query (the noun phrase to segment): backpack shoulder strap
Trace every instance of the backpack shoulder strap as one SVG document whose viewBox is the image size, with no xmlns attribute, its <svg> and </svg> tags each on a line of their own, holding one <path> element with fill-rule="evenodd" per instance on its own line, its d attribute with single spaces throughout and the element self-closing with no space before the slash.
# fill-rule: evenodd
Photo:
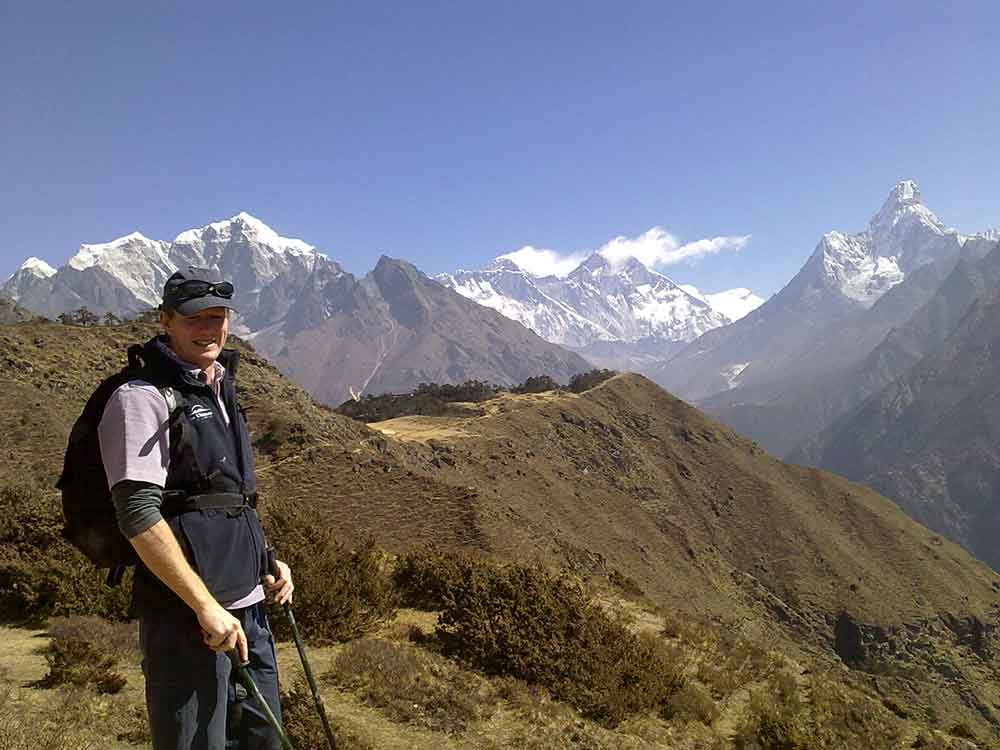
<svg viewBox="0 0 1000 750">
<path fill-rule="evenodd" d="M 165 400 L 168 408 L 168 412 L 172 415 L 178 406 L 178 394 L 175 388 L 161 385 L 158 388 Z"/>
</svg>

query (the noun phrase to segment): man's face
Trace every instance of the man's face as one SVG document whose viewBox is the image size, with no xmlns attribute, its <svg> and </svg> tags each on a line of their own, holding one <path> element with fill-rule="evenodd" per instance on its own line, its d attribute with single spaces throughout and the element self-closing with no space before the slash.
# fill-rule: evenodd
<svg viewBox="0 0 1000 750">
<path fill-rule="evenodd" d="M 183 316 L 175 312 L 171 315 L 161 314 L 161 323 L 165 329 L 170 341 L 170 347 L 179 358 L 204 370 L 211 366 L 222 352 L 228 333 L 229 321 L 226 307 L 211 307 L 189 316 Z"/>
</svg>

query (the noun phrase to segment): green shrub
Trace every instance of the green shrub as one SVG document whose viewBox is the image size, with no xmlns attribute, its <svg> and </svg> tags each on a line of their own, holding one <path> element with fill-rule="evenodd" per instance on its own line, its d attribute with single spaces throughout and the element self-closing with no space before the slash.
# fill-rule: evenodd
<svg viewBox="0 0 1000 750">
<path fill-rule="evenodd" d="M 353 550 L 335 536 L 335 532 L 327 527 L 309 522 L 293 510 L 273 519 L 283 546 L 279 557 L 290 564 L 295 582 L 294 605 L 295 617 L 304 637 L 318 645 L 347 640 L 361 636 L 391 619 L 396 613 L 397 597 L 387 571 L 388 560 L 370 538 Z M 276 612 L 270 619 L 278 638 L 291 638 L 285 616 Z"/>
<path fill-rule="evenodd" d="M 106 571 L 95 569 L 86 558 L 64 540 L 61 533 L 63 524 L 60 503 L 56 494 L 31 485 L 0 486 L 0 618 L 8 622 L 39 623 L 52 616 L 93 615 L 119 620 L 127 619 L 130 586 L 125 582 L 113 589 L 105 586 Z"/>
<path fill-rule="evenodd" d="M 547 687 L 554 696 L 578 708 L 585 715 L 613 727 L 630 714 L 663 707 L 681 684 L 674 657 L 656 637 L 636 637 L 602 609 L 590 603 L 580 587 L 565 577 L 552 575 L 538 569 L 514 565 L 501 567 L 475 562 L 463 567 L 461 580 L 448 584 L 437 632 L 445 653 L 458 657 L 488 674 L 511 676 Z"/>
<path fill-rule="evenodd" d="M 511 392 L 517 394 L 541 393 L 541 392 L 562 390 L 564 388 L 549 375 L 540 375 L 527 378 L 524 382 L 511 388 Z"/>
<path fill-rule="evenodd" d="M 590 389 L 618 374 L 616 371 L 608 369 L 595 369 L 572 376 L 567 387 L 568 390 L 574 393 L 581 393 Z"/>
<path fill-rule="evenodd" d="M 977 739 L 976 735 L 967 723 L 961 722 L 953 725 L 948 731 L 949 734 L 955 737 L 976 741 Z"/>
<path fill-rule="evenodd" d="M 463 552 L 447 551 L 428 546 L 406 552 L 398 558 L 392 576 L 393 583 L 405 606 L 431 611 L 442 609 L 451 590 L 462 582 L 468 570 L 478 565 L 488 569 L 489 563 L 482 559 Z"/>
<path fill-rule="evenodd" d="M 404 394 L 367 395 L 363 398 L 346 400 L 333 411 L 356 420 L 371 423 L 409 415 L 440 416 L 463 413 L 454 409 L 451 404 L 458 402 L 478 403 L 495 397 L 502 389 L 498 386 L 481 381 L 472 380 L 459 384 L 420 383 L 414 391 Z"/>
</svg>

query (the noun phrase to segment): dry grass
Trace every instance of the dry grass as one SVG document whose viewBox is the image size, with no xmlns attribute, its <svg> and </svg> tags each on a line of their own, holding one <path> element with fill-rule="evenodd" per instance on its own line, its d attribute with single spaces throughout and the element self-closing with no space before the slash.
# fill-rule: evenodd
<svg viewBox="0 0 1000 750">
<path fill-rule="evenodd" d="M 462 732 L 469 724 L 489 717 L 496 709 L 498 698 L 497 691 L 490 682 L 473 673 L 461 669 L 453 662 L 437 654 L 387 640 L 366 638 L 348 644 L 337 658 L 325 678 L 343 689 L 352 691 L 368 704 L 377 707 L 394 720 L 449 733 Z"/>
<path fill-rule="evenodd" d="M 17 698 L 9 687 L 0 688 L 0 750 L 97 750 L 107 748 L 112 740 L 127 744 L 147 744 L 150 740 L 144 708 L 135 704 L 123 696 L 98 696 L 90 689 L 78 686 L 69 686 L 53 691 L 42 710 Z"/>
<path fill-rule="evenodd" d="M 696 721 L 706 724 L 710 724 L 720 717 L 720 710 L 707 689 L 695 682 L 687 682 L 669 700 L 664 710 L 665 717 L 671 720 L 680 721 Z"/>
</svg>

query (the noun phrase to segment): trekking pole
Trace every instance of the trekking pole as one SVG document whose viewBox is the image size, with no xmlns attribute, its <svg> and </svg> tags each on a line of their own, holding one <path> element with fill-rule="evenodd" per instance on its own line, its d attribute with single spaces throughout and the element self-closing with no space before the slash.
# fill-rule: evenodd
<svg viewBox="0 0 1000 750">
<path fill-rule="evenodd" d="M 301 660 L 306 678 L 313 696 L 317 711 L 319 715 L 330 750 L 336 750 L 336 741 L 331 727 L 315 680 L 305 650 L 290 603 L 286 602 L 281 606 L 291 628 L 295 644 Z M 279 570 L 277 570 L 275 548 L 268 546 L 267 551 L 267 558 L 268 566 L 276 580 L 279 576 Z"/>
<path fill-rule="evenodd" d="M 228 654 L 240 682 L 244 687 L 257 701 L 268 723 L 278 735 L 283 750 L 295 750 L 267 702 L 250 676 L 246 668 L 247 664 L 241 661 L 236 649 L 232 649 Z"/>
</svg>

